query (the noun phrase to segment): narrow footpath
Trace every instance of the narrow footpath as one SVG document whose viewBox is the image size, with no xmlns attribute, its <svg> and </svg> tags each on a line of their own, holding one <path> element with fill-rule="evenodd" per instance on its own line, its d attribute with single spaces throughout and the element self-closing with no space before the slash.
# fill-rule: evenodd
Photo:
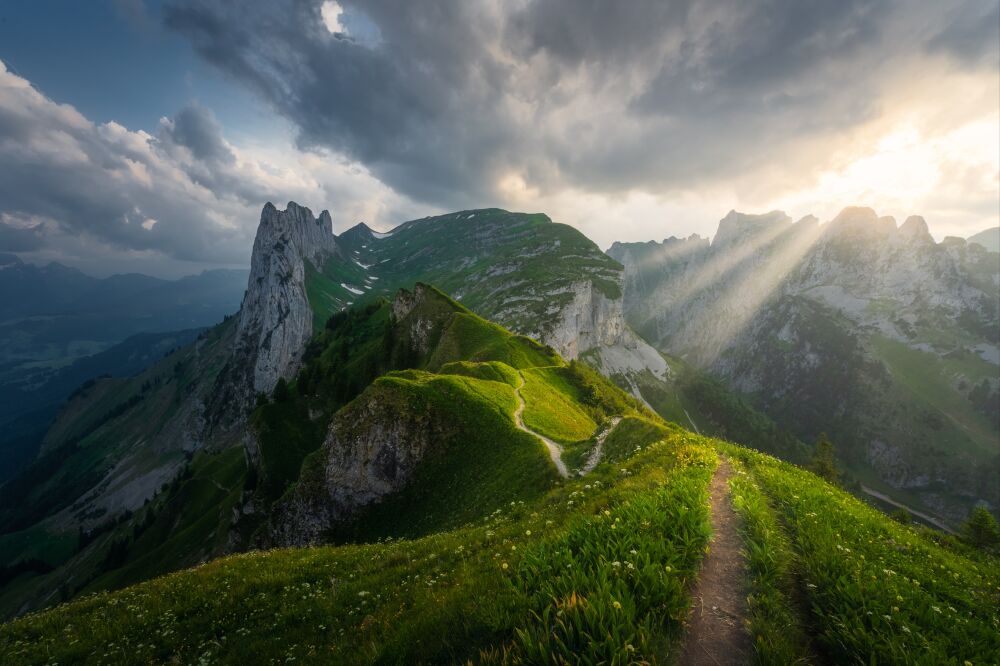
<svg viewBox="0 0 1000 666">
<path fill-rule="evenodd" d="M 603 430 L 596 438 L 595 445 L 583 467 L 579 470 L 578 475 L 583 476 L 590 472 L 600 463 L 603 452 L 603 446 L 604 442 L 608 436 L 617 426 L 622 419 L 619 415 L 611 418 Z"/>
<path fill-rule="evenodd" d="M 751 650 L 749 635 L 746 629 L 746 613 L 747 577 L 746 566 L 741 550 L 742 544 L 738 529 L 738 519 L 731 505 L 728 481 L 732 471 L 727 461 L 723 457 L 710 485 L 711 522 L 713 533 L 709 551 L 704 559 L 698 580 L 692 592 L 692 610 L 688 618 L 677 664 L 681 666 L 734 666 L 750 663 Z"/>
<path fill-rule="evenodd" d="M 518 401 L 518 405 L 515 410 L 514 415 L 515 425 L 521 430 L 536 437 L 542 441 L 546 447 L 552 460 L 555 465 L 560 476 L 564 478 L 569 478 L 568 470 L 561 457 L 562 450 L 561 446 L 552 440 L 526 427 L 523 420 L 523 413 L 525 406 L 525 402 L 521 394 L 521 389 L 524 385 L 525 381 L 522 374 L 518 371 L 518 376 L 520 383 L 515 389 L 515 394 Z"/>
</svg>

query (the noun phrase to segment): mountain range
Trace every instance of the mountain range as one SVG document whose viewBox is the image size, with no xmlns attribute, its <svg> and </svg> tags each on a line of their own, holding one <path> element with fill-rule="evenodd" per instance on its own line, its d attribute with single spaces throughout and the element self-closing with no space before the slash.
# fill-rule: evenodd
<svg viewBox="0 0 1000 666">
<path fill-rule="evenodd" d="M 966 586 L 995 584 L 962 558 L 980 556 L 931 534 L 901 527 L 815 477 L 721 438 L 804 465 L 822 431 L 830 437 L 849 488 L 910 506 L 949 528 L 977 503 L 997 507 L 997 254 L 962 240 L 935 243 L 918 217 L 900 226 L 865 209 L 847 209 L 831 222 L 729 213 L 713 238 L 615 244 L 606 254 L 576 229 L 543 216 L 485 208 L 414 220 L 382 233 L 360 224 L 335 235 L 332 216 L 289 203 L 284 210 L 264 206 L 240 310 L 135 373 L 86 382 L 64 403 L 32 463 L 0 487 L 0 609 L 8 617 L 82 598 L 0 629 L 0 648 L 14 661 L 30 661 L 41 647 L 68 660 L 94 658 L 112 635 L 146 661 L 207 654 L 250 659 L 195 616 L 247 638 L 274 617 L 273 646 L 256 649 L 315 661 L 321 592 L 337 602 L 331 658 L 347 661 L 538 661 L 597 648 L 587 632 L 637 631 L 607 643 L 648 656 L 671 651 L 690 603 L 687 591 L 709 536 L 708 483 L 717 470 L 736 468 L 730 487 L 751 539 L 788 531 L 815 586 L 839 585 L 844 575 L 817 559 L 833 546 L 809 531 L 818 509 L 855 549 L 905 572 L 947 561 Z M 975 620 L 965 635 L 944 639 L 927 619 L 934 654 L 993 654 L 985 597 L 946 597 Z M 897 649 L 862 631 L 856 645 L 823 639 L 830 656 L 846 659 Z M 848 604 L 841 589 L 817 602 L 815 621 L 839 627 Z M 75 636 L 73 626 L 92 625 L 97 614 L 108 618 L 106 639 Z M 500 605 L 474 610 L 464 591 L 479 587 Z M 878 530 L 904 550 L 862 544 Z M 68 623 L 75 639 L 56 642 L 51 628 Z M 242 552 L 174 577 L 157 576 Z M 809 649 L 790 629 L 788 650 Z M 580 625 L 547 624 L 563 613 Z M 154 614 L 167 626 L 153 631 L 146 620 Z M 226 611 L 233 600 L 254 617 Z"/>
<path fill-rule="evenodd" d="M 780 211 L 754 217 L 732 212 L 722 220 L 713 241 L 696 237 L 641 244 L 615 244 L 608 252 L 625 266 L 625 306 L 627 321 L 660 350 L 675 354 L 726 383 L 799 438 L 812 442 L 824 431 L 835 443 L 839 457 L 865 488 L 890 493 L 957 523 L 977 501 L 1000 505 L 1000 367 L 1000 263 L 997 255 L 976 244 L 952 237 L 936 244 L 921 217 L 911 217 L 898 227 L 892 218 L 879 218 L 871 209 L 849 208 L 825 225 L 810 217 L 794 222 Z"/>
<path fill-rule="evenodd" d="M 172 281 L 139 274 L 118 274 L 101 280 L 55 262 L 42 266 L 25 263 L 13 254 L 0 254 L 0 400 L 5 407 L 0 416 L 0 481 L 22 469 L 39 451 L 38 445 L 61 404 L 82 382 L 103 375 L 126 376 L 142 369 L 170 349 L 189 343 L 201 328 L 215 324 L 223 317 L 236 311 L 246 287 L 246 270 L 214 270 Z"/>
</svg>

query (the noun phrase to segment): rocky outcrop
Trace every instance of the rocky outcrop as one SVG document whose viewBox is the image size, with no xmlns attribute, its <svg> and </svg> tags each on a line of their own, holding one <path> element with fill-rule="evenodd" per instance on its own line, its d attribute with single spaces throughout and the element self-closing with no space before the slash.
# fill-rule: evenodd
<svg viewBox="0 0 1000 666">
<path fill-rule="evenodd" d="M 376 382 L 357 399 L 338 413 L 331 425 L 321 449 L 307 461 L 298 484 L 290 495 L 276 506 L 269 528 L 260 538 L 264 544 L 279 546 L 301 546 L 322 542 L 324 533 L 338 522 L 350 517 L 360 509 L 402 489 L 445 426 L 441 415 L 416 393 L 398 394 L 391 385 Z"/>
<path fill-rule="evenodd" d="M 595 287 L 594 282 L 580 281 L 552 293 L 553 297 L 563 296 L 562 302 L 540 330 L 528 332 L 531 336 L 552 347 L 565 359 L 575 359 L 588 350 L 622 343 L 627 331 L 621 298 L 610 298 Z"/>
<path fill-rule="evenodd" d="M 272 391 L 279 378 L 291 378 L 298 369 L 302 353 L 313 332 L 313 314 L 306 291 L 306 278 L 309 265 L 320 270 L 330 256 L 344 256 L 334 237 L 330 214 L 325 210 L 316 219 L 308 208 L 289 202 L 285 211 L 279 211 L 269 202 L 263 209 L 253 248 L 248 286 L 237 320 L 232 354 L 216 382 L 207 412 L 211 431 L 218 437 L 240 425 L 253 404 L 255 395 Z M 238 431 L 231 437 L 240 438 Z"/>
<path fill-rule="evenodd" d="M 264 207 L 254 243 L 248 287 L 239 315 L 237 327 L 237 353 L 247 359 L 252 371 L 252 389 L 256 392 L 270 392 L 280 377 L 290 378 L 297 368 L 301 353 L 312 334 L 312 313 L 306 293 L 306 261 L 319 269 L 327 257 L 338 254 L 338 247 L 333 233 L 331 215 L 325 210 L 315 219 L 309 209 L 289 201 L 285 211 L 279 211 L 269 202 Z"/>
</svg>

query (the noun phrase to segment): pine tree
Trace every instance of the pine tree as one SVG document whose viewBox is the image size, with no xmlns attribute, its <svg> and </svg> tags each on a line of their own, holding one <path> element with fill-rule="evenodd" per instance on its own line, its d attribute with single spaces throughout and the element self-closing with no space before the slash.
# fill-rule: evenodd
<svg viewBox="0 0 1000 666">
<path fill-rule="evenodd" d="M 840 480 L 840 473 L 837 467 L 836 462 L 833 444 L 825 433 L 821 433 L 816 443 L 812 459 L 809 468 L 812 472 L 831 483 L 835 484 L 839 484 Z"/>
<path fill-rule="evenodd" d="M 1000 527 L 994 517 L 986 507 L 980 505 L 973 509 L 968 518 L 962 527 L 962 536 L 969 543 L 977 548 L 988 549 L 1000 545 Z"/>
</svg>

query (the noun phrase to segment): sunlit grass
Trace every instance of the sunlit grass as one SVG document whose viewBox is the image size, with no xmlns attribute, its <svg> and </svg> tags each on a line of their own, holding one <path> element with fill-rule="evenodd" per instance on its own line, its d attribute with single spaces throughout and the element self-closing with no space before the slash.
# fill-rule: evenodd
<svg viewBox="0 0 1000 666">
<path fill-rule="evenodd" d="M 834 663 L 987 664 L 1000 662 L 1000 564 L 994 558 L 970 559 L 937 545 L 912 528 L 902 526 L 846 493 L 793 466 L 739 447 L 726 448 L 727 454 L 744 462 L 748 471 L 771 501 L 787 529 L 799 562 L 816 639 Z"/>
<path fill-rule="evenodd" d="M 4 663 L 68 663 L 76 661 L 265 663 L 284 660 L 346 664 L 484 659 L 494 661 L 534 660 L 538 655 L 588 654 L 622 663 L 666 656 L 688 604 L 687 585 L 695 571 L 708 534 L 707 487 L 716 457 L 705 439 L 681 433 L 648 447 L 619 466 L 601 465 L 588 477 L 555 488 L 538 502 L 515 502 L 466 527 L 419 539 L 353 546 L 282 550 L 234 556 L 113 593 L 100 593 L 0 627 L 0 655 Z"/>
</svg>

